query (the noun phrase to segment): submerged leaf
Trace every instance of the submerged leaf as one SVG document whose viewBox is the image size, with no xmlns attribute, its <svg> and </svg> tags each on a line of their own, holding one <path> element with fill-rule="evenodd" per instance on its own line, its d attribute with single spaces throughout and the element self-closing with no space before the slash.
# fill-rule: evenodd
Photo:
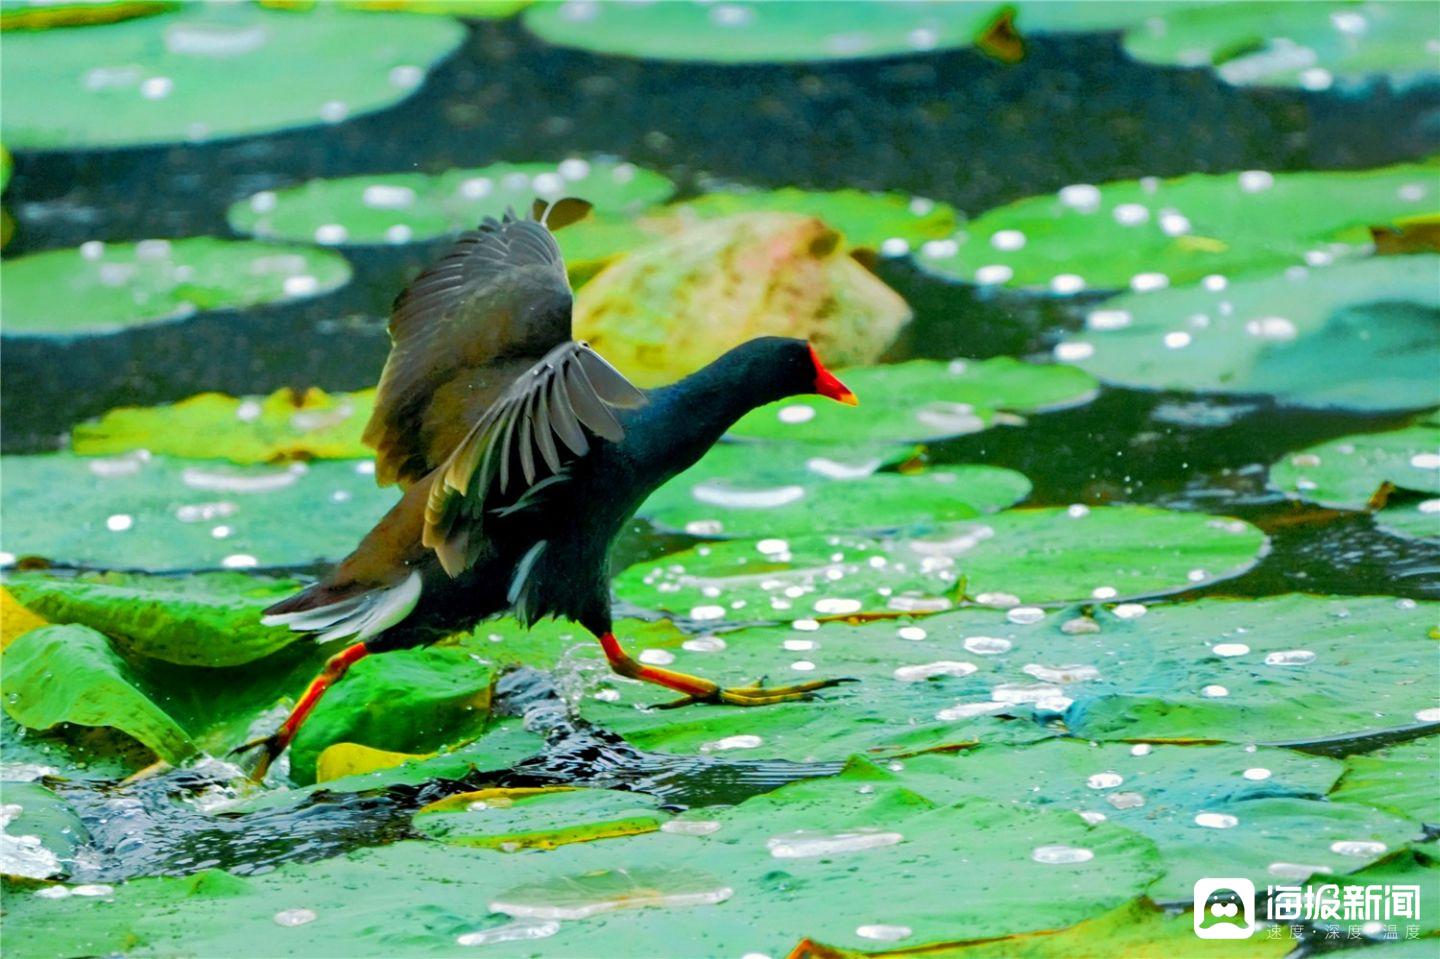
<svg viewBox="0 0 1440 959">
<path fill-rule="evenodd" d="M 644 834 L 658 830 L 669 815 L 656 809 L 657 801 L 642 794 L 599 789 L 493 789 L 456 796 L 420 810 L 413 823 L 420 833 L 453 844 L 515 851 L 521 849 L 553 849 L 563 845 Z"/>
</svg>

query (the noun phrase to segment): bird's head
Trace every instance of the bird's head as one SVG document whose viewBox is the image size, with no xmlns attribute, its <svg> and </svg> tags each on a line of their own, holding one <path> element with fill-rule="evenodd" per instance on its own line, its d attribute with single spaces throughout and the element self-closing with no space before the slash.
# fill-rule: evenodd
<svg viewBox="0 0 1440 959">
<path fill-rule="evenodd" d="M 757 404 L 805 394 L 824 396 L 847 405 L 858 405 L 858 398 L 823 363 L 813 345 L 802 339 L 769 336 L 755 338 L 735 348 L 715 365 L 726 368 L 731 377 L 743 383 Z"/>
</svg>

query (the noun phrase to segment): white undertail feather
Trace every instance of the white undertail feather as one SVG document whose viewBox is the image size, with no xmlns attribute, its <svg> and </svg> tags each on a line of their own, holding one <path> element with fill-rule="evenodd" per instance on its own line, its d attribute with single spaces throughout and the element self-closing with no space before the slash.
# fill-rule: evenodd
<svg viewBox="0 0 1440 959">
<path fill-rule="evenodd" d="M 392 587 L 376 589 L 330 605 L 298 612 L 270 615 L 262 617 L 262 624 L 268 626 L 283 625 L 300 632 L 324 632 L 316 638 L 317 643 L 354 635 L 356 642 L 362 642 L 399 623 L 414 609 L 421 595 L 422 583 L 420 573 L 415 570 L 402 582 Z"/>
</svg>

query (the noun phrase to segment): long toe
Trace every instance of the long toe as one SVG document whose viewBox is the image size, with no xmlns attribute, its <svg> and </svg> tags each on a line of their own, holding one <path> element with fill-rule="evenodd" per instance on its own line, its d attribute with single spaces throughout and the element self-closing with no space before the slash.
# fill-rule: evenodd
<svg viewBox="0 0 1440 959">
<path fill-rule="evenodd" d="M 810 699 L 817 691 L 843 684 L 859 681 L 852 678 L 835 678 L 807 682 L 786 686 L 772 687 L 756 686 L 724 688 L 718 691 L 715 698 L 722 703 L 738 706 L 760 706 L 778 703 Z"/>
<path fill-rule="evenodd" d="M 232 749 L 227 755 L 234 758 L 252 781 L 258 783 L 263 781 L 271 765 L 284 749 L 286 745 L 278 734 L 246 742 Z"/>
</svg>

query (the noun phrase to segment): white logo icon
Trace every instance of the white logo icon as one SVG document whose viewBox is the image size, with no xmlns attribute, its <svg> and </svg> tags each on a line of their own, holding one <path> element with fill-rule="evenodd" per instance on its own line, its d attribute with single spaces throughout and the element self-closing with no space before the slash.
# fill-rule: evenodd
<svg viewBox="0 0 1440 959">
<path fill-rule="evenodd" d="M 1202 878 L 1194 884 L 1193 928 L 1196 936 L 1203 939 L 1247 939 L 1255 930 L 1255 889 L 1251 880 L 1240 878 Z"/>
</svg>

